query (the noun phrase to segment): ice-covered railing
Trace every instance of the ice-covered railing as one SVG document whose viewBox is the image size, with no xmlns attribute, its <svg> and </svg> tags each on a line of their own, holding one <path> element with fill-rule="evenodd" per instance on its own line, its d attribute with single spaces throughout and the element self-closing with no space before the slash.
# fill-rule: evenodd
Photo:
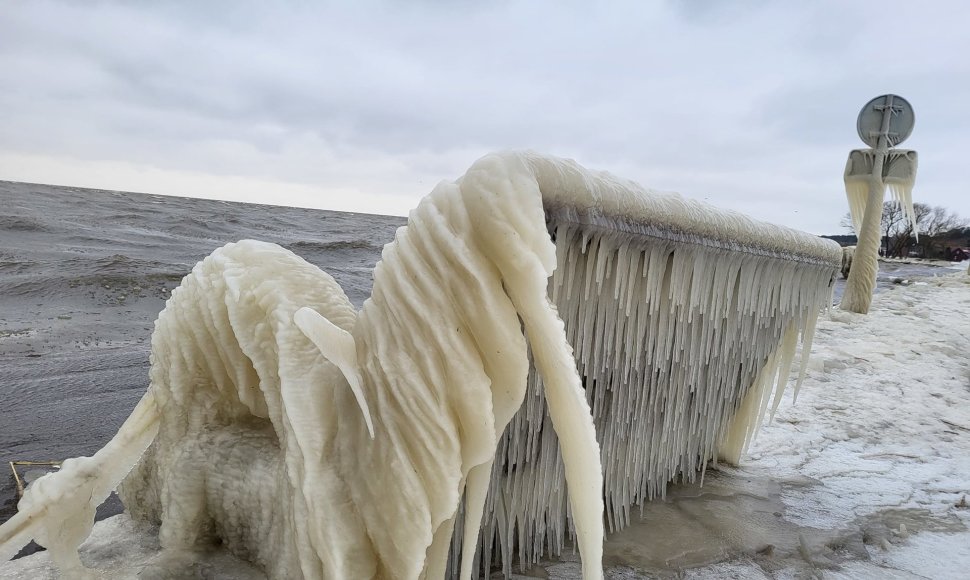
<svg viewBox="0 0 970 580">
<path fill-rule="evenodd" d="M 548 229 L 557 246 L 557 265 L 548 290 L 564 322 L 592 409 L 601 448 L 608 527 L 619 530 L 630 521 L 632 507 L 663 493 L 668 482 L 677 479 L 693 482 L 711 459 L 737 462 L 769 405 L 778 406 L 800 338 L 806 356 L 818 313 L 830 305 L 834 278 L 842 259 L 838 244 L 802 232 L 765 223 L 672 194 L 654 192 L 608 174 L 587 171 L 575 163 L 527 153 L 507 155 L 527 162 L 542 194 Z M 502 561 L 507 575 L 514 559 L 526 564 L 549 552 L 559 553 L 571 531 L 557 439 L 546 417 L 541 379 L 532 372 L 525 402 L 500 441 L 479 551 L 493 564 Z"/>
<path fill-rule="evenodd" d="M 475 563 L 533 561 L 545 550 L 556 553 L 575 532 L 586 578 L 600 578 L 604 516 L 613 529 L 627 523 L 631 506 L 659 494 L 677 476 L 690 480 L 718 455 L 736 462 L 773 396 L 776 405 L 801 334 L 807 350 L 815 318 L 827 303 L 842 254 L 836 245 L 673 196 L 648 192 L 631 183 L 584 170 L 574 163 L 525 152 L 483 157 L 456 183 L 443 182 L 415 208 L 375 268 L 373 294 L 358 313 L 332 278 L 283 248 L 250 240 L 222 248 L 197 265 L 168 301 L 152 337 L 151 387 L 114 439 L 93 457 L 73 460 L 29 488 L 17 515 L 0 529 L 0 561 L 33 537 L 43 542 L 69 578 L 100 574 L 84 570 L 75 550 L 90 530 L 95 507 L 126 473 L 120 492 L 131 516 L 159 524 L 162 548 L 189 558 L 194 548 L 216 542 L 261 567 L 273 578 L 443 577 L 451 548 L 454 570 L 468 577 Z"/>
</svg>

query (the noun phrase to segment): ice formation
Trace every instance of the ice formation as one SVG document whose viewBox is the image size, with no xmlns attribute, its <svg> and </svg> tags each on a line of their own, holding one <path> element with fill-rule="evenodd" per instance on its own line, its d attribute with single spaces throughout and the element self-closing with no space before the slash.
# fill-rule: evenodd
<svg viewBox="0 0 970 580">
<path fill-rule="evenodd" d="M 159 522 L 162 547 L 179 551 L 217 540 L 265 569 L 272 578 L 466 577 L 500 559 L 508 574 L 514 558 L 525 564 L 575 538 L 587 578 L 600 578 L 604 518 L 612 529 L 627 524 L 632 506 L 662 493 L 668 480 L 691 479 L 713 458 L 736 462 L 770 404 L 776 408 L 801 336 L 806 353 L 819 309 L 827 305 L 842 256 L 836 244 L 586 170 L 571 162 L 525 153 L 504 153 L 481 158 L 457 183 L 443 182 L 413 211 L 375 268 L 373 294 L 357 314 L 333 278 L 279 246 L 249 241 L 224 247 L 200 263 L 174 293 L 155 326 L 150 390 L 114 439 L 94 457 L 81 459 L 31 488 L 17 516 L 0 528 L 0 559 L 6 559 L 31 536 L 46 542 L 65 574 L 82 573 L 75 549 L 90 529 L 93 506 L 132 468 L 119 491 L 132 517 Z"/>
<path fill-rule="evenodd" d="M 913 206 L 912 195 L 918 163 L 918 156 L 915 150 L 888 150 L 885 160 L 882 179 L 883 185 L 889 192 L 893 201 L 901 206 L 916 235 L 918 235 L 915 213 Z M 844 175 L 844 179 L 853 227 L 857 234 L 861 236 L 863 219 L 868 196 L 870 180 L 869 176 L 875 163 L 876 152 L 872 150 L 853 150 L 849 157 Z"/>
<path fill-rule="evenodd" d="M 547 226 L 557 246 L 557 265 L 548 289 L 566 326 L 593 413 L 602 453 L 607 523 L 612 530 L 628 524 L 633 506 L 663 493 L 667 482 L 677 478 L 692 482 L 712 458 L 737 463 L 768 407 L 778 406 L 800 338 L 805 361 L 818 313 L 830 305 L 834 278 L 841 264 L 841 249 L 833 242 L 669 194 L 658 193 L 604 173 L 588 172 L 575 163 L 528 155 L 524 157 L 543 195 Z M 556 434 L 546 418 L 541 377 L 532 373 L 524 404 L 502 437 L 492 480 L 479 554 L 499 552 L 507 574 L 514 557 L 525 563 L 537 561 L 544 552 L 559 553 L 571 531 Z"/>
<path fill-rule="evenodd" d="M 842 262 L 840 272 L 843 278 L 847 279 L 849 275 L 854 257 L 856 246 L 846 246 L 842 248 Z"/>
<path fill-rule="evenodd" d="M 851 151 L 844 171 L 844 179 L 851 217 L 858 240 L 853 256 L 854 267 L 850 271 L 846 287 L 840 305 L 843 310 L 865 314 L 869 311 L 878 270 L 878 248 L 880 244 L 881 221 L 885 191 L 888 188 L 895 202 L 902 207 L 911 225 L 914 235 L 918 236 L 916 219 L 912 203 L 912 195 L 918 163 L 918 157 L 916 151 L 902 150 L 868 149 Z M 879 143 L 885 144 L 882 137 Z"/>
</svg>

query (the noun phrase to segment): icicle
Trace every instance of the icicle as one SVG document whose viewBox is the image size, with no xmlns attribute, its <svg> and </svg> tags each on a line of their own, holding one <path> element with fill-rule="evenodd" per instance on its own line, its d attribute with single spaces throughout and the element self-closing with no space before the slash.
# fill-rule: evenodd
<svg viewBox="0 0 970 580">
<path fill-rule="evenodd" d="M 884 181 L 892 196 L 903 209 L 918 240 L 918 233 L 917 222 L 913 205 L 912 196 L 918 164 L 918 157 L 916 151 L 904 150 L 891 150 L 887 156 L 884 172 Z"/>
<path fill-rule="evenodd" d="M 887 154 L 883 170 L 883 185 L 889 192 L 892 200 L 902 208 L 916 236 L 918 237 L 917 224 L 912 199 L 912 195 L 918 163 L 917 152 L 909 150 L 890 150 Z M 852 153 L 848 159 L 844 175 L 844 179 L 853 227 L 858 235 L 861 231 L 861 224 L 867 202 L 870 180 L 869 176 L 873 168 L 875 160 L 873 150 L 859 150 Z M 854 167 L 854 163 L 860 163 L 862 167 Z"/>
<path fill-rule="evenodd" d="M 294 314 L 294 322 L 307 338 L 313 342 L 325 357 L 336 365 L 341 371 L 348 382 L 365 421 L 370 437 L 374 438 L 374 429 L 370 411 L 361 386 L 361 379 L 357 364 L 355 343 L 352 335 L 333 324 L 317 312 L 308 308 L 302 308 Z"/>
</svg>

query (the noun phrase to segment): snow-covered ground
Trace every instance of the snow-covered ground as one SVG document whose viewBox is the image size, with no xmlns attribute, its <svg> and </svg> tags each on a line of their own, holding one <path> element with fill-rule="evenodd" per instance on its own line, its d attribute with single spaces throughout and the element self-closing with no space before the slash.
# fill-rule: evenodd
<svg viewBox="0 0 970 580">
<path fill-rule="evenodd" d="M 672 485 L 667 497 L 645 506 L 641 522 L 609 537 L 604 554 L 609 578 L 678 577 L 696 579 L 729 578 L 970 578 L 970 417 L 970 277 L 961 272 L 945 277 L 919 280 L 877 295 L 867 317 L 834 310 L 820 321 L 805 381 L 795 405 L 790 391 L 774 419 L 762 429 L 742 467 L 709 470 L 703 486 Z M 199 554 L 192 561 L 160 555 L 150 532 L 119 516 L 98 525 L 81 555 L 87 563 L 117 570 L 103 578 L 179 578 L 259 577 L 252 569 L 222 553 Z M 54 578 L 45 553 L 0 565 L 0 578 Z M 579 566 L 572 555 L 525 572 L 524 577 L 579 578 Z"/>
<path fill-rule="evenodd" d="M 686 578 L 970 578 L 970 470 L 970 277 L 960 273 L 951 276 L 919 280 L 877 295 L 867 317 L 834 309 L 820 320 L 806 378 L 795 405 L 790 388 L 773 422 L 763 427 L 741 468 L 721 468 L 700 487 L 673 486 L 666 500 L 648 505 L 640 525 L 611 536 L 606 547 L 607 563 L 616 563 L 613 578 L 651 577 L 686 570 Z M 551 578 L 578 578 L 574 563 L 545 566 Z"/>
</svg>

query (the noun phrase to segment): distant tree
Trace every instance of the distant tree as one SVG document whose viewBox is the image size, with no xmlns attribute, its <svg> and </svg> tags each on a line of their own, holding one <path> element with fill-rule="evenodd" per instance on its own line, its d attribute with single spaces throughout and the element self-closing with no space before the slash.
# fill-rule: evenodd
<svg viewBox="0 0 970 580">
<path fill-rule="evenodd" d="M 924 233 L 928 236 L 935 237 L 950 233 L 955 230 L 961 231 L 967 228 L 970 223 L 970 219 L 962 218 L 940 206 L 936 206 L 931 208 L 930 212 L 925 216 L 924 221 L 920 223 L 920 233 Z"/>
</svg>

